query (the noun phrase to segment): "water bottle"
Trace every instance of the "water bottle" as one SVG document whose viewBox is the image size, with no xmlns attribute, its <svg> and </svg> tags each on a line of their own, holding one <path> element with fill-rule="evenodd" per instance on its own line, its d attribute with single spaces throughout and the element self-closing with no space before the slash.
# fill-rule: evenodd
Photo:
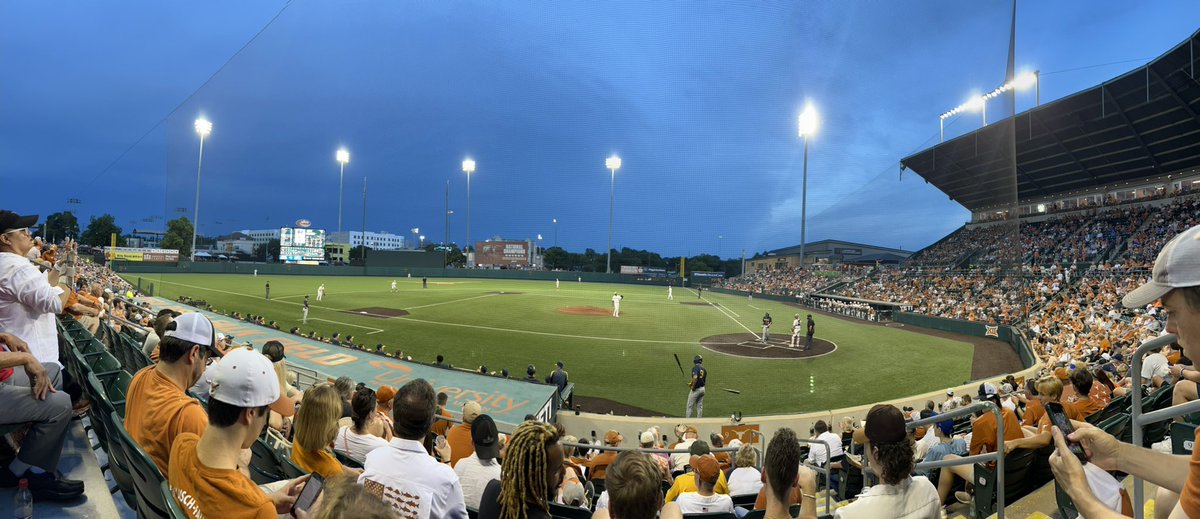
<svg viewBox="0 0 1200 519">
<path fill-rule="evenodd" d="M 19 483 L 19 488 L 15 495 L 14 502 L 14 519 L 32 519 L 33 515 L 33 500 L 27 479 L 21 479 Z"/>
</svg>

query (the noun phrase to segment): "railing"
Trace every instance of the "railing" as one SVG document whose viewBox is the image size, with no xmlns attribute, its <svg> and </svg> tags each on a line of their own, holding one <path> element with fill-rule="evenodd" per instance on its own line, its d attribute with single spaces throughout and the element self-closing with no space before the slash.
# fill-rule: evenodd
<svg viewBox="0 0 1200 519">
<path fill-rule="evenodd" d="M 928 425 L 934 425 L 939 422 L 973 414 L 976 411 L 984 410 L 992 412 L 996 416 L 997 424 L 997 452 L 968 456 L 959 458 L 917 463 L 914 470 L 930 469 L 961 465 L 972 465 L 977 462 L 996 461 L 996 507 L 998 519 L 1003 519 L 1005 515 L 1005 479 L 1004 456 L 1002 449 L 1004 441 L 1004 421 L 1000 409 L 991 402 L 977 402 L 969 406 L 963 407 L 931 417 L 913 421 L 906 423 L 906 427 L 910 429 Z M 864 452 L 864 472 L 866 472 L 868 455 Z"/>
<path fill-rule="evenodd" d="M 1132 407 L 1131 412 L 1132 444 L 1137 447 L 1141 447 L 1143 443 L 1143 427 L 1182 415 L 1200 411 L 1200 400 L 1190 402 L 1143 414 L 1142 407 L 1142 395 L 1141 386 L 1143 381 L 1141 376 L 1142 356 L 1148 352 L 1159 350 L 1163 347 L 1177 341 L 1176 335 L 1164 335 L 1146 342 L 1136 349 L 1133 355 L 1131 371 L 1132 386 Z M 1133 506 L 1135 519 L 1142 519 L 1144 512 L 1144 495 L 1143 480 L 1134 476 L 1134 487 Z"/>
</svg>

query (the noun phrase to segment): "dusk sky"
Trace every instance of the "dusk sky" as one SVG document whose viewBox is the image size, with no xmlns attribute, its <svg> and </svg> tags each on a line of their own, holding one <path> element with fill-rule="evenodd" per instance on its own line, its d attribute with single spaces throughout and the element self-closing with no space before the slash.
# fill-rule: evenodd
<svg viewBox="0 0 1200 519">
<path fill-rule="evenodd" d="M 646 248 L 670 255 L 719 252 L 727 258 L 799 243 L 802 145 L 796 134 L 796 116 L 807 101 L 820 111 L 821 127 L 809 144 L 808 239 L 841 239 L 917 251 L 963 224 L 969 213 L 909 171 L 899 181 L 899 159 L 936 143 L 939 114 L 1004 82 L 1011 1 L 668 1 L 376 2 L 358 1 L 58 2 L 2 0 L 0 12 L 0 208 L 43 215 L 74 208 L 85 226 L 89 216 L 111 212 L 123 228 L 163 229 L 165 219 L 192 215 L 198 142 L 192 122 L 202 114 L 215 126 L 205 143 L 199 229 L 206 235 L 287 225 L 302 217 L 331 232 L 337 227 L 339 145 L 352 154 L 345 173 L 344 229 L 361 229 L 363 178 L 368 178 L 366 228 L 403 234 L 417 226 L 431 241 L 442 241 L 445 186 L 450 181 L 451 241 L 465 242 L 466 180 L 459 163 L 468 155 L 479 163 L 471 183 L 471 238 L 545 238 L 543 246 L 554 245 L 553 217 L 558 219 L 558 244 L 575 251 L 606 246 L 609 206 L 607 155 L 618 153 L 614 247 Z M 1198 29 L 1200 1 L 1130 2 L 1075 0 L 1018 4 L 1016 70 L 1041 70 L 1043 104 L 1120 75 L 1167 51 Z M 978 128 L 978 115 L 950 121 L 948 137 Z M 1031 108 L 1033 93 L 1020 93 L 1017 110 Z"/>
</svg>

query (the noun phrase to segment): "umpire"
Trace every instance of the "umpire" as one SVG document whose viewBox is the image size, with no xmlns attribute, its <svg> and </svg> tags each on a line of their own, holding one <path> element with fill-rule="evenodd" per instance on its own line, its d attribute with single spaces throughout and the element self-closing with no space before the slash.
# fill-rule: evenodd
<svg viewBox="0 0 1200 519">
<path fill-rule="evenodd" d="M 811 314 L 808 314 L 807 317 L 806 344 L 804 350 L 810 350 L 813 345 L 813 338 L 815 334 L 815 322 Z"/>
<path fill-rule="evenodd" d="M 705 394 L 705 388 L 707 375 L 707 371 L 702 365 L 703 359 L 701 355 L 695 355 L 693 360 L 694 364 L 692 372 L 692 377 L 689 383 L 690 392 L 688 397 L 686 409 L 685 418 L 690 418 L 692 413 L 693 407 L 695 407 L 697 418 L 701 418 L 703 414 L 703 401 Z"/>
</svg>

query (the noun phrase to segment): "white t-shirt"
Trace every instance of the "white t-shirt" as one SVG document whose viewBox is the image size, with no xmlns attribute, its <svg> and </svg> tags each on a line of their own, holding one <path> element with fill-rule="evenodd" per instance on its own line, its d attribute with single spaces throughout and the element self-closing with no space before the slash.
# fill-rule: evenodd
<svg viewBox="0 0 1200 519">
<path fill-rule="evenodd" d="M 906 479 L 897 485 L 879 484 L 869 488 L 855 501 L 834 511 L 834 518 L 861 518 L 868 519 L 882 517 L 901 519 L 939 519 L 941 515 L 940 499 L 936 488 L 925 476 L 917 476 Z"/>
<path fill-rule="evenodd" d="M 371 434 L 360 435 L 354 432 L 351 427 L 343 427 L 339 429 L 334 442 L 334 450 L 343 454 L 360 463 L 364 463 L 367 454 L 377 448 L 389 445 L 388 441 L 378 436 Z"/>
<path fill-rule="evenodd" d="M 1142 367 L 1141 376 L 1148 383 L 1153 376 L 1165 378 L 1170 374 L 1168 359 L 1162 353 L 1156 352 L 1145 357 Z"/>
<path fill-rule="evenodd" d="M 761 472 L 757 469 L 753 467 L 738 467 L 730 473 L 727 482 L 730 496 L 741 495 L 756 494 L 762 489 L 763 485 Z"/>
<path fill-rule="evenodd" d="M 457 475 L 463 492 L 465 502 L 468 507 L 479 508 L 481 499 L 485 489 L 490 481 L 501 479 L 501 465 L 496 459 L 489 459 L 486 463 L 479 459 L 476 453 L 472 453 L 469 457 L 460 459 L 454 467 L 454 471 Z"/>
<path fill-rule="evenodd" d="M 729 495 L 715 493 L 709 496 L 703 496 L 696 492 L 688 492 L 680 495 L 675 502 L 684 514 L 716 513 L 720 512 L 733 513 L 734 511 L 732 500 Z"/>
<path fill-rule="evenodd" d="M 816 439 L 829 445 L 829 455 L 831 459 L 842 455 L 843 451 L 841 437 L 835 434 L 830 431 L 826 431 L 818 436 Z M 816 465 L 823 466 L 828 462 L 829 458 L 826 458 L 826 454 L 825 450 L 821 445 L 815 444 L 810 444 L 810 452 L 809 459 Z"/>
<path fill-rule="evenodd" d="M 689 465 L 691 454 L 684 452 L 686 453 L 674 453 L 670 455 L 671 467 L 670 466 L 672 472 L 676 472 L 683 471 L 685 466 Z M 688 449 L 697 439 L 691 438 L 683 441 L 676 445 L 673 449 Z"/>
</svg>

